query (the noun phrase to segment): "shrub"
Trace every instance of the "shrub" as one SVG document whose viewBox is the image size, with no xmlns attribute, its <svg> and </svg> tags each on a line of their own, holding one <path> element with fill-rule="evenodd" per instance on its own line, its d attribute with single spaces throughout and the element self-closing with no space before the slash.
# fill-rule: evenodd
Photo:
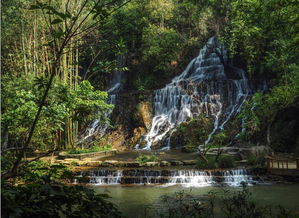
<svg viewBox="0 0 299 218">
<path fill-rule="evenodd" d="M 29 163 L 24 169 L 20 169 L 22 170 L 22 176 L 18 177 L 19 180 L 22 184 L 22 182 L 29 183 L 45 183 L 65 181 L 68 182 L 72 180 L 73 178 L 73 173 L 65 166 L 61 164 L 51 164 L 40 160 Z"/>
<path fill-rule="evenodd" d="M 108 145 L 100 147 L 98 146 L 92 146 L 91 148 L 83 149 L 76 149 L 67 151 L 67 154 L 78 154 L 89 153 L 103 151 L 108 151 L 112 149 L 112 146 L 111 145 Z"/>
<path fill-rule="evenodd" d="M 264 167 L 265 165 L 265 158 L 262 156 L 256 157 L 258 156 L 252 155 L 251 154 L 248 158 L 248 160 L 247 164 L 251 166 L 258 167 Z"/>
<path fill-rule="evenodd" d="M 240 191 L 233 191 L 226 189 L 219 191 L 211 191 L 205 196 L 196 196 L 192 195 L 192 189 L 189 194 L 183 191 L 177 192 L 173 195 L 165 195 L 161 197 L 160 206 L 157 211 L 159 217 L 186 218 L 203 217 L 207 218 L 214 217 L 247 218 L 253 218 L 257 217 L 261 218 L 272 217 L 297 217 L 291 213 L 291 212 L 280 206 L 274 206 L 269 205 L 265 206 L 261 206 L 254 201 L 251 197 L 252 194 L 247 187 L 245 183 L 242 183 L 243 187 Z"/>
<path fill-rule="evenodd" d="M 69 186 L 58 184 L 47 184 L 33 183 L 28 185 L 10 186 L 12 185 L 3 185 L 1 192 L 1 198 L 3 203 L 1 212 L 3 217 L 20 217 L 24 218 L 35 217 L 75 217 L 79 218 L 96 217 L 109 217 L 113 218 L 118 217 L 122 217 L 120 213 L 112 203 L 105 199 L 109 196 L 96 194 L 92 189 L 80 186 Z"/>
<path fill-rule="evenodd" d="M 113 218 L 122 216 L 113 203 L 106 200 L 109 196 L 96 194 L 92 189 L 86 187 L 65 185 L 63 182 L 74 178 L 72 173 L 64 165 L 53 165 L 39 160 L 28 164 L 25 169 L 22 169 L 22 176 L 17 177 L 19 185 L 12 185 L 11 181 L 7 181 L 3 180 L 1 186 L 1 192 L 2 208 L 1 213 L 2 217 L 14 217 L 18 218 L 41 217 L 66 217 L 82 218 L 93 217 L 109 217 Z"/>
<path fill-rule="evenodd" d="M 235 161 L 233 157 L 229 155 L 224 155 L 220 156 L 218 160 L 218 164 L 219 168 L 233 168 L 235 165 Z"/>
<path fill-rule="evenodd" d="M 139 155 L 136 159 L 136 161 L 140 163 L 153 162 L 159 161 L 159 157 L 153 154 L 151 155 Z"/>
<path fill-rule="evenodd" d="M 201 158 L 199 159 L 197 163 L 197 167 L 200 169 L 213 169 L 218 168 L 218 165 L 216 161 L 215 162 L 215 158 L 211 157 L 207 157 L 208 161 L 209 162 L 207 162 Z"/>
<path fill-rule="evenodd" d="M 213 210 L 214 204 L 211 204 L 211 201 L 203 201 L 203 199 L 199 197 L 195 197 L 192 195 L 192 191 L 191 189 L 189 194 L 187 192 L 183 190 L 183 191 L 176 192 L 175 191 L 174 196 L 170 195 L 163 195 L 160 200 L 160 204 L 161 206 L 157 211 L 158 217 L 165 218 L 163 217 L 179 218 L 184 217 L 188 218 L 201 217 L 209 218 L 210 217 L 214 217 L 213 214 Z"/>
</svg>

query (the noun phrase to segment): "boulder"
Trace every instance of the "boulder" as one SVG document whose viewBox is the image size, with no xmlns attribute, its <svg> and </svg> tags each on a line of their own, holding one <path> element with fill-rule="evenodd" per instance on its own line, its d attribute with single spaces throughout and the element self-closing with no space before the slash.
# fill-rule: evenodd
<svg viewBox="0 0 299 218">
<path fill-rule="evenodd" d="M 179 161 L 170 161 L 172 167 L 173 166 L 182 166 L 183 164 L 183 162 Z"/>
<path fill-rule="evenodd" d="M 90 162 L 86 162 L 86 166 L 90 166 L 95 167 L 101 166 L 101 163 L 103 162 L 99 161 L 88 161 Z"/>
<path fill-rule="evenodd" d="M 138 162 L 126 162 L 125 165 L 127 167 L 139 167 L 142 165 Z"/>
<path fill-rule="evenodd" d="M 144 165 L 144 166 L 149 167 L 155 167 L 159 166 L 159 162 L 146 162 Z"/>
<path fill-rule="evenodd" d="M 172 165 L 169 163 L 171 162 L 165 161 L 161 161 L 160 164 L 161 167 L 168 166 Z"/>
<path fill-rule="evenodd" d="M 183 164 L 187 166 L 188 165 L 196 165 L 197 164 L 197 160 L 183 160 L 183 162 L 182 160 Z"/>
<path fill-rule="evenodd" d="M 119 162 L 115 160 L 106 160 L 105 162 L 104 160 L 104 165 L 109 166 L 118 166 L 118 164 Z"/>
<path fill-rule="evenodd" d="M 255 147 L 243 148 L 239 148 L 238 155 L 239 155 L 241 159 L 249 159 L 247 158 L 251 156 L 260 157 L 265 156 L 271 154 L 273 152 L 271 148 L 267 146 L 253 146 Z"/>
</svg>

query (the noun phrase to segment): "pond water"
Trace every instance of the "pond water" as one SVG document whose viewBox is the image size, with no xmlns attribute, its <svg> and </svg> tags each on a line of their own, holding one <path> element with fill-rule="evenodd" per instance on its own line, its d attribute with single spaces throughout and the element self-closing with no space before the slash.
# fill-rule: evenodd
<svg viewBox="0 0 299 218">
<path fill-rule="evenodd" d="M 93 189 L 98 193 L 105 193 L 109 194 L 111 198 L 110 201 L 116 204 L 126 217 L 133 218 L 147 218 L 158 217 L 155 211 L 161 204 L 161 196 L 166 195 L 173 195 L 177 192 L 183 190 L 187 193 L 197 197 L 201 197 L 207 194 L 211 191 L 221 191 L 222 187 L 217 187 L 213 186 L 207 187 L 187 188 L 179 185 L 164 187 L 166 186 L 123 186 L 117 185 L 115 186 L 93 186 Z M 262 185 L 250 186 L 249 189 L 252 193 L 252 199 L 261 205 L 273 205 L 271 206 L 280 205 L 299 215 L 299 184 L 274 184 L 270 185 Z M 224 187 L 226 189 L 238 191 L 242 189 L 239 187 Z"/>
</svg>

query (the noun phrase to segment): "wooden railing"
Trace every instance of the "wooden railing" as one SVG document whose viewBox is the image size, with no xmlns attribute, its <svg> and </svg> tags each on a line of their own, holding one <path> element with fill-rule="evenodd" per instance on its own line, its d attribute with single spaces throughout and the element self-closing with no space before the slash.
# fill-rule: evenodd
<svg viewBox="0 0 299 218">
<path fill-rule="evenodd" d="M 284 159 L 276 158 L 269 156 L 265 156 L 267 168 L 276 168 L 285 169 L 289 169 L 289 168 L 292 162 L 293 164 L 294 162 L 294 160 Z M 299 158 L 296 158 L 296 169 L 299 169 Z"/>
</svg>

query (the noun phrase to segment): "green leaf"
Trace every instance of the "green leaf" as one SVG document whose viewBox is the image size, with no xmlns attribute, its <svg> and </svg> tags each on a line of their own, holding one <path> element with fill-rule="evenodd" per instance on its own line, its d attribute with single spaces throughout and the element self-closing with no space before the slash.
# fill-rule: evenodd
<svg viewBox="0 0 299 218">
<path fill-rule="evenodd" d="M 52 24 L 57 24 L 63 22 L 63 20 L 56 18 L 58 19 L 54 19 L 51 23 Z"/>
</svg>

